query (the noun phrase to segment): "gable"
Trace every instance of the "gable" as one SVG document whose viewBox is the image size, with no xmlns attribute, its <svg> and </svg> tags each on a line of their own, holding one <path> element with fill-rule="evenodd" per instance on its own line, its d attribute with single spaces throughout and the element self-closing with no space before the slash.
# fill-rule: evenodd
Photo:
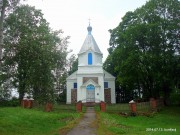
<svg viewBox="0 0 180 135">
<path fill-rule="evenodd" d="M 107 79 L 111 79 L 115 80 L 115 77 L 106 71 L 104 70 L 103 69 L 104 73 L 104 78 Z"/>
<path fill-rule="evenodd" d="M 66 80 L 73 80 L 77 79 L 77 71 L 76 71 L 73 73 L 69 76 L 68 76 Z"/>
<path fill-rule="evenodd" d="M 96 87 L 100 87 L 100 85 L 95 82 L 91 79 L 89 79 L 89 80 L 84 83 L 83 83 L 82 87 L 86 87 L 87 85 L 92 84 Z"/>
<path fill-rule="evenodd" d="M 98 77 L 83 77 L 83 84 L 89 80 L 91 79 L 92 80 L 96 83 L 98 84 Z"/>
</svg>

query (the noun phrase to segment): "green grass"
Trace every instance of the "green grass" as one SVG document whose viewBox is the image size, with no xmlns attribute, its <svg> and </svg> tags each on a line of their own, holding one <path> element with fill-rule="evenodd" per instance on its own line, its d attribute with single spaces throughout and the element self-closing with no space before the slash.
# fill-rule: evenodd
<svg viewBox="0 0 180 135">
<path fill-rule="evenodd" d="M 25 109 L 20 107 L 8 107 L 0 108 L 0 135 L 55 135 L 59 134 L 59 130 L 64 127 L 66 126 L 73 121 L 76 121 L 80 116 L 80 114 L 75 112 L 75 106 L 73 105 L 61 105 L 57 106 L 54 106 L 54 108 L 53 112 L 44 112 L 42 108 L 29 109 Z"/>
<path fill-rule="evenodd" d="M 55 105 L 52 112 L 44 112 L 42 107 L 30 109 L 26 109 L 19 107 L 0 107 L 0 135 L 59 135 L 66 134 L 69 129 L 73 127 L 75 123 L 79 122 L 79 119 L 82 113 L 76 113 L 75 105 Z M 117 135 L 121 134 L 128 135 L 167 135 L 180 134 L 180 107 L 165 107 L 160 110 L 160 112 L 154 114 L 149 117 L 145 116 L 138 116 L 134 117 L 130 116 L 124 117 L 118 112 L 129 112 L 129 106 L 126 104 L 117 104 L 115 105 L 107 105 L 107 112 L 103 113 L 99 111 L 99 106 L 96 106 L 95 109 L 97 113 L 98 131 L 98 135 Z M 140 106 L 140 111 L 145 112 L 149 110 L 149 107 Z M 165 130 L 170 128 L 176 129 L 176 132 L 163 131 Z M 164 130 L 162 131 L 145 131 L 149 128 L 155 130 Z M 85 111 L 85 107 L 83 107 L 83 111 Z"/>
<path fill-rule="evenodd" d="M 122 116 L 117 113 L 108 113 L 110 112 L 102 113 L 100 112 L 98 113 L 100 121 L 99 130 L 107 129 L 111 134 L 115 134 L 120 135 L 118 134 L 133 135 L 167 135 L 172 134 L 170 135 L 176 134 L 180 134 L 180 107 L 165 107 L 159 112 L 150 117 L 144 116 L 138 116 L 134 117 L 130 116 L 126 117 Z M 176 129 L 176 132 L 164 131 L 164 129 L 168 129 L 171 128 Z M 157 130 L 155 131 L 146 131 L 148 130 Z M 119 105 L 115 105 L 115 107 L 113 108 L 115 108 Z M 99 131 L 100 135 L 102 131 Z"/>
</svg>

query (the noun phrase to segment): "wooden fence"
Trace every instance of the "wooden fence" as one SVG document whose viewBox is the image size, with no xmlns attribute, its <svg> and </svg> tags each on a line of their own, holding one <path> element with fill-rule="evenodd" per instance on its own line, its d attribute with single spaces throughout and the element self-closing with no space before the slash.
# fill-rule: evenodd
<svg viewBox="0 0 180 135">
<path fill-rule="evenodd" d="M 118 104 L 107 104 L 106 109 L 107 112 L 111 112 L 111 113 L 115 112 L 113 113 L 122 112 L 127 113 L 131 112 L 130 108 L 129 103 L 120 103 Z M 139 102 L 141 103 L 136 103 L 136 108 L 137 112 L 147 112 L 153 109 L 151 108 L 150 103 L 151 102 Z M 157 100 L 157 109 L 161 109 L 159 108 L 163 107 L 163 102 L 161 100 Z"/>
</svg>

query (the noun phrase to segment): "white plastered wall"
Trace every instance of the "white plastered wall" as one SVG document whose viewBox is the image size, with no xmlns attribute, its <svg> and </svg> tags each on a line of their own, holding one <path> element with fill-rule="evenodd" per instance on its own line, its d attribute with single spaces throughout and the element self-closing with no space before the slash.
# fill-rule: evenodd
<svg viewBox="0 0 180 135">
<path fill-rule="evenodd" d="M 89 51 L 81 54 L 80 53 L 78 59 L 79 59 L 78 63 L 79 61 L 78 65 L 81 66 L 87 66 L 88 64 L 88 53 L 92 53 L 92 65 L 95 65 L 93 66 L 97 65 L 101 65 L 102 67 L 102 54 L 99 54 L 90 50 Z"/>
<path fill-rule="evenodd" d="M 84 104 L 86 102 L 85 98 L 86 100 L 86 87 L 81 87 L 81 95 L 80 99 L 81 97 L 80 101 L 81 99 Z"/>
<path fill-rule="evenodd" d="M 100 102 L 99 98 L 100 100 L 100 86 L 98 87 L 99 86 L 95 87 L 95 101 L 96 103 Z"/>
<path fill-rule="evenodd" d="M 113 80 L 109 80 L 111 81 L 108 81 L 109 88 L 111 88 L 111 103 L 116 103 L 115 90 L 115 81 Z"/>
<path fill-rule="evenodd" d="M 100 101 L 104 101 L 104 80 L 103 73 L 100 77 L 99 75 L 98 82 L 98 83 L 101 87 L 99 91 L 99 97 Z"/>
<path fill-rule="evenodd" d="M 71 90 L 73 87 L 74 81 L 72 80 L 67 80 L 67 85 L 66 98 L 66 104 L 71 104 Z"/>
<path fill-rule="evenodd" d="M 82 100 L 82 92 L 81 88 L 82 84 L 82 78 L 83 77 L 79 76 L 77 78 L 77 102 L 81 100 Z"/>
</svg>

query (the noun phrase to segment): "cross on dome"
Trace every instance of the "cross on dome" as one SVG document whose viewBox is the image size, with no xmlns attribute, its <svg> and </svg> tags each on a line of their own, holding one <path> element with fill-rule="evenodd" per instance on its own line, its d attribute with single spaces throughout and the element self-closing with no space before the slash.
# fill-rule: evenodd
<svg viewBox="0 0 180 135">
<path fill-rule="evenodd" d="M 89 27 L 90 25 L 90 21 L 91 19 L 89 17 L 88 21 L 89 19 Z"/>
</svg>

